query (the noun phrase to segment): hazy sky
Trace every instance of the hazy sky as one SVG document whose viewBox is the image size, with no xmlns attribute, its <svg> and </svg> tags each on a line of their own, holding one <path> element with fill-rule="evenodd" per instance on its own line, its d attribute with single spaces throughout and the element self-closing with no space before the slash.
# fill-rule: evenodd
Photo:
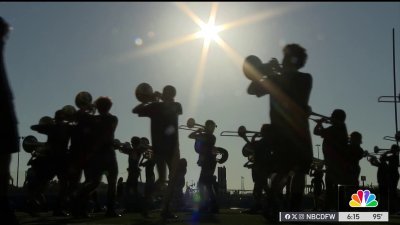
<svg viewBox="0 0 400 225">
<path fill-rule="evenodd" d="M 257 55 L 265 62 L 274 57 L 282 59 L 282 47 L 289 43 L 297 43 L 306 48 L 309 58 L 302 71 L 313 75 L 313 83 L 310 104 L 314 112 L 328 116 L 336 107 L 346 111 L 348 132 L 359 131 L 363 136 L 363 148 L 372 152 L 374 146 L 389 148 L 393 142 L 383 140 L 383 136 L 395 136 L 394 103 L 378 103 L 378 96 L 393 95 L 392 29 L 395 28 L 397 61 L 395 66 L 400 69 L 400 2 L 377 3 L 371 2 L 320 3 L 306 2 L 302 3 L 238 2 L 220 2 L 215 7 L 215 25 L 226 25 L 224 30 L 219 32 L 220 42 L 211 41 L 208 51 L 203 48 L 204 38 L 185 38 L 201 29 L 195 19 L 207 22 L 212 8 L 212 2 L 191 2 L 178 4 L 171 2 L 155 2 L 43 3 L 1 2 L 0 15 L 13 26 L 5 51 L 7 71 L 14 95 L 21 136 L 34 135 L 42 142 L 46 137 L 31 130 L 30 126 L 37 123 L 42 116 L 53 116 L 55 111 L 68 104 L 73 105 L 76 94 L 81 91 L 89 91 L 95 99 L 99 96 L 110 96 L 114 103 L 111 112 L 120 118 L 115 137 L 123 142 L 129 141 L 132 136 L 150 136 L 150 120 L 131 113 L 132 108 L 139 104 L 134 94 L 137 85 L 143 82 L 151 84 L 154 90 L 162 91 L 164 85 L 174 85 L 177 90 L 176 100 L 182 104 L 183 112 L 178 121 L 184 125 L 191 116 L 201 125 L 208 119 L 214 120 L 218 126 L 215 132 L 217 145 L 230 151 L 229 158 L 225 165 L 227 169 L 228 188 L 241 188 L 241 176 L 245 177 L 245 189 L 253 188 L 250 170 L 243 167 L 246 160 L 241 153 L 244 142 L 241 138 L 219 136 L 221 131 L 236 131 L 241 124 L 249 130 L 258 131 L 263 123 L 269 123 L 269 96 L 258 98 L 247 94 L 246 89 L 250 82 L 242 73 L 242 63 L 245 56 Z M 197 181 L 200 170 L 196 163 L 198 157 L 193 148 L 194 140 L 187 138 L 189 131 L 180 130 L 180 155 L 188 160 L 188 172 L 185 179 L 190 182 Z M 376 183 L 376 169 L 363 158 L 361 175 L 367 175 L 367 183 Z M 21 149 L 20 160 L 19 185 L 23 183 L 29 154 Z M 117 152 L 120 176 L 126 178 L 127 156 Z M 13 154 L 12 175 L 16 179 L 17 163 L 17 154 Z M 322 144 L 322 138 L 313 135 L 313 145 Z M 310 121 L 311 130 L 316 125 Z M 319 155 L 315 146 L 314 156 Z"/>
</svg>

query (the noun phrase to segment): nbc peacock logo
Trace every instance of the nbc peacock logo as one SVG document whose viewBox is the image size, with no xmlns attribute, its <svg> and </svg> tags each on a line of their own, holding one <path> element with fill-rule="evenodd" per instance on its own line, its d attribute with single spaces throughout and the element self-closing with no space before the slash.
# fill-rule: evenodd
<svg viewBox="0 0 400 225">
<path fill-rule="evenodd" d="M 352 194 L 351 198 L 353 199 L 349 202 L 350 207 L 376 207 L 378 206 L 378 202 L 376 199 L 376 195 L 371 193 L 369 190 L 363 190 L 365 191 L 359 190 L 358 190 L 356 194 Z"/>
</svg>

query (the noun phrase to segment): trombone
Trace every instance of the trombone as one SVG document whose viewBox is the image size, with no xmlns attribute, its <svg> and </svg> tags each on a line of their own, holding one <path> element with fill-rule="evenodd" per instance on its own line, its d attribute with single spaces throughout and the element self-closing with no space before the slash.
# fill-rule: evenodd
<svg viewBox="0 0 400 225">
<path fill-rule="evenodd" d="M 308 119 L 315 121 L 313 122 L 317 122 L 317 123 L 321 121 L 325 123 L 332 123 L 331 118 L 314 112 L 312 112 L 311 111 L 310 116 L 313 116 L 320 117 L 320 119 L 310 118 Z"/>
<path fill-rule="evenodd" d="M 397 142 L 396 138 L 391 136 L 384 136 L 383 139 L 386 140 L 390 141 Z"/>
<path fill-rule="evenodd" d="M 238 137 L 242 137 L 242 135 L 246 136 L 247 137 L 253 137 L 255 135 L 259 135 L 262 133 L 255 131 L 247 131 L 246 127 L 242 125 L 238 129 L 238 131 L 222 131 L 220 134 L 220 136 L 227 136 Z"/>
<path fill-rule="evenodd" d="M 378 97 L 378 102 L 396 103 L 399 103 L 400 101 L 400 94 L 397 96 L 382 96 Z"/>
<path fill-rule="evenodd" d="M 382 149 L 377 146 L 374 146 L 374 153 L 377 155 L 385 154 L 386 153 L 392 149 Z"/>
<path fill-rule="evenodd" d="M 189 118 L 187 121 L 186 125 L 181 125 L 177 128 L 185 130 L 195 131 L 199 129 L 203 129 L 204 131 L 205 127 L 205 126 L 195 123 L 195 120 L 193 118 Z"/>
</svg>

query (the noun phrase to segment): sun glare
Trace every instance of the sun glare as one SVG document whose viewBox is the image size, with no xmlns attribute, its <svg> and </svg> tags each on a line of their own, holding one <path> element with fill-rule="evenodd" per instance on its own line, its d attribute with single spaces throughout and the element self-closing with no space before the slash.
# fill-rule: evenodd
<svg viewBox="0 0 400 225">
<path fill-rule="evenodd" d="M 215 41 L 216 40 L 219 38 L 218 33 L 218 32 L 222 30 L 222 28 L 211 23 L 209 23 L 202 26 L 201 25 L 201 29 L 198 33 L 198 37 L 201 38 L 202 38 Z"/>
</svg>

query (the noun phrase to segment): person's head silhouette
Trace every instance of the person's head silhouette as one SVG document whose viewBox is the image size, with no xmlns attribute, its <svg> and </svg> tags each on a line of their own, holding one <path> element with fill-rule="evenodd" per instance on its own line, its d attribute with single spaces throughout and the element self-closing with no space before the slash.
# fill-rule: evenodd
<svg viewBox="0 0 400 225">
<path fill-rule="evenodd" d="M 307 58 L 307 54 L 305 49 L 299 45 L 297 44 L 287 44 L 283 49 L 284 57 L 282 61 L 282 65 L 284 69 L 293 69 L 297 70 L 301 68 L 305 65 Z"/>
<path fill-rule="evenodd" d="M 110 98 L 101 96 L 94 103 L 98 111 L 101 115 L 104 114 L 108 113 L 112 106 L 112 102 Z"/>
<path fill-rule="evenodd" d="M 205 131 L 210 134 L 213 134 L 214 131 L 217 126 L 213 120 L 207 120 L 205 123 Z"/>
<path fill-rule="evenodd" d="M 174 101 L 174 97 L 176 96 L 176 91 L 175 87 L 171 86 L 172 85 L 168 85 L 163 88 L 162 99 L 165 102 L 170 102 Z"/>
</svg>

